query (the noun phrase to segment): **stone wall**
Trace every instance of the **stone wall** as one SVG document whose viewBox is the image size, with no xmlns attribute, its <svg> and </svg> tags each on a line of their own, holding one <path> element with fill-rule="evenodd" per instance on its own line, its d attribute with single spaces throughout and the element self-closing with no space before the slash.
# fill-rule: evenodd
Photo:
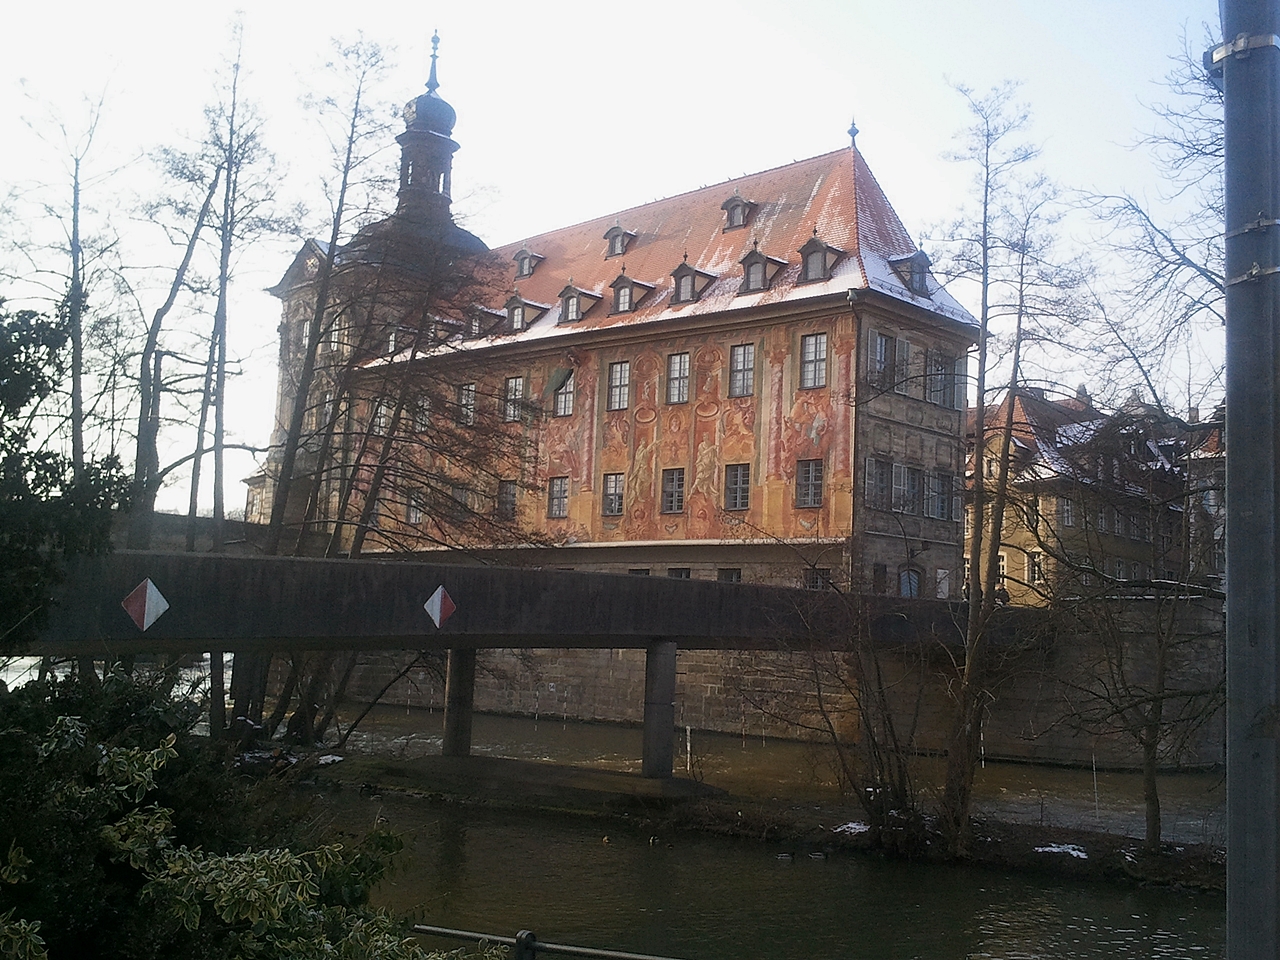
<svg viewBox="0 0 1280 960">
<path fill-rule="evenodd" d="M 1135 766 L 1141 758 L 1133 738 L 1121 732 L 1082 729 L 1077 716 L 1098 702 L 1087 693 L 1112 648 L 1078 619 L 1059 626 L 1051 640 L 1006 641 L 995 655 L 998 665 L 991 677 L 992 701 L 983 725 L 983 745 L 986 758 L 1114 768 Z M 858 728 L 853 697 L 845 685 L 851 672 L 839 656 L 776 652 L 681 651 L 677 660 L 676 724 L 700 730 L 797 739 L 823 739 L 827 719 L 843 737 L 856 738 Z M 478 658 L 475 706 L 482 712 L 639 724 L 643 716 L 645 653 L 641 650 L 567 650 L 483 650 Z M 879 667 L 903 736 L 912 735 L 917 752 L 942 752 L 951 709 L 947 680 L 953 653 L 935 644 L 889 646 L 880 651 Z M 1197 603 L 1181 615 L 1172 684 L 1185 688 L 1213 686 L 1223 667 L 1221 603 Z M 443 708 L 443 659 L 441 655 L 394 685 L 385 698 L 390 703 Z M 1175 761 L 1193 767 L 1224 762 L 1224 715 L 1221 711 L 1194 731 Z M 369 655 L 354 676 L 348 694 L 359 701 L 375 695 L 406 655 Z M 1135 631 L 1119 638 L 1132 678 L 1141 682 L 1149 661 L 1150 632 Z M 1139 624 L 1151 619 L 1152 611 L 1136 605 L 1129 621 Z"/>
</svg>

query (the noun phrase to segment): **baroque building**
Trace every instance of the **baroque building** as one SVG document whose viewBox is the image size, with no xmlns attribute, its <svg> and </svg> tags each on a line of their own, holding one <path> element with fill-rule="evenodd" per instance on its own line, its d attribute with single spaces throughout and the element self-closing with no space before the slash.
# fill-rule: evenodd
<svg viewBox="0 0 1280 960">
<path fill-rule="evenodd" d="M 965 356 L 977 336 L 974 320 L 938 283 L 852 140 L 829 153 L 511 242 L 490 252 L 450 217 L 454 111 L 439 97 L 434 55 L 428 92 L 407 106 L 397 212 L 336 251 L 310 241 L 273 291 L 284 302 L 274 448 L 261 474 L 249 480 L 248 520 L 270 516 L 284 441 L 302 383 L 307 395 L 298 473 L 307 481 L 290 493 L 286 521 L 331 551 L 452 551 L 461 561 L 481 553 L 510 562 L 597 571 L 825 586 L 835 584 L 891 595 L 958 598 L 962 571 Z M 334 275 L 324 310 L 314 309 L 326 257 Z M 387 274 L 419 277 L 389 295 Z M 315 376 L 301 376 L 310 351 Z"/>
</svg>

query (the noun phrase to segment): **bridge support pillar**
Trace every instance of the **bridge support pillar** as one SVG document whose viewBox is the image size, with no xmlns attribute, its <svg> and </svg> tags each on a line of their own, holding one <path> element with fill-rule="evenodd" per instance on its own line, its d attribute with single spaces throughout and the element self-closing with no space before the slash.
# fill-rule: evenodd
<svg viewBox="0 0 1280 960">
<path fill-rule="evenodd" d="M 446 673 L 444 727 L 442 752 L 443 756 L 462 757 L 470 756 L 474 693 L 476 650 L 453 648 L 448 651 Z"/>
<path fill-rule="evenodd" d="M 674 641 L 654 640 L 647 647 L 643 733 L 642 776 L 649 778 L 672 778 L 674 746 L 676 666 L 677 645 Z"/>
</svg>

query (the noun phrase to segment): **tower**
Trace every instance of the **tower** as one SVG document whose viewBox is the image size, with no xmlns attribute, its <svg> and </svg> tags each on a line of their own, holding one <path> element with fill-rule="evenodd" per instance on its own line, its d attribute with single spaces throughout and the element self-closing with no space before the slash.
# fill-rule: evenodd
<svg viewBox="0 0 1280 960">
<path fill-rule="evenodd" d="M 402 149 L 397 211 L 397 216 L 411 220 L 448 220 L 450 216 L 452 156 L 460 147 L 451 137 L 456 118 L 455 110 L 438 94 L 437 64 L 439 37 L 433 34 L 430 72 L 426 92 L 406 104 L 404 114 L 406 129 L 396 138 Z"/>
</svg>

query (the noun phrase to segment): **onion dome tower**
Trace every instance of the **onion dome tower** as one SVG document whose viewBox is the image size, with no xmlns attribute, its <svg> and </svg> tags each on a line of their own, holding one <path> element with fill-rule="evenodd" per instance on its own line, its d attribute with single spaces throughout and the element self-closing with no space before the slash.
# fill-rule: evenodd
<svg viewBox="0 0 1280 960">
<path fill-rule="evenodd" d="M 437 32 L 432 38 L 431 66 L 425 93 L 407 103 L 404 110 L 405 130 L 396 138 L 401 147 L 400 179 L 396 215 L 393 219 L 404 230 L 419 237 L 432 237 L 464 252 L 478 252 L 487 250 L 486 244 L 453 223 L 451 211 L 451 189 L 452 159 L 459 146 L 451 137 L 457 117 L 454 108 L 440 96 L 437 69 L 439 37 Z"/>
<path fill-rule="evenodd" d="M 427 219 L 446 218 L 450 217 L 452 156 L 460 147 L 451 137 L 456 118 L 455 110 L 438 94 L 437 66 L 439 38 L 438 33 L 433 36 L 430 72 L 425 93 L 407 103 L 404 110 L 406 130 L 396 138 L 402 149 L 397 215 L 411 219 Z"/>
</svg>

